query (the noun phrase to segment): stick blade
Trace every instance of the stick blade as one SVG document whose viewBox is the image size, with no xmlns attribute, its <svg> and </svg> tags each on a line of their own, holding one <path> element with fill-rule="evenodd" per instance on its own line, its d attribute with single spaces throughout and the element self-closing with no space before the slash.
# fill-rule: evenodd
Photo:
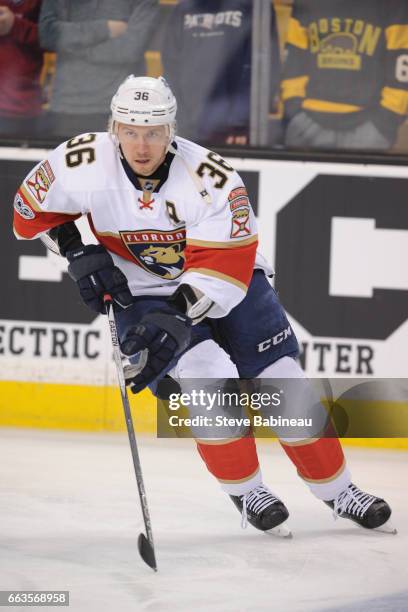
<svg viewBox="0 0 408 612">
<path fill-rule="evenodd" d="M 144 534 L 145 533 L 140 533 L 138 539 L 138 548 L 140 555 L 147 565 L 148 565 L 155 571 L 157 571 L 157 567 L 154 550 L 152 546 Z"/>
</svg>

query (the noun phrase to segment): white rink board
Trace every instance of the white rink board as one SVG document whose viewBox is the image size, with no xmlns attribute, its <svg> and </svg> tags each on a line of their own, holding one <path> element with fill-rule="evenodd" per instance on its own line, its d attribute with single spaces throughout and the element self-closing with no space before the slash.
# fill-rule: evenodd
<svg viewBox="0 0 408 612">
<path fill-rule="evenodd" d="M 239 171 L 260 171 L 258 219 L 258 230 L 260 242 L 260 250 L 275 268 L 275 243 L 277 214 L 295 197 L 319 175 L 328 175 L 408 179 L 408 168 L 393 166 L 323 163 L 265 160 L 244 160 L 229 158 L 229 162 Z M 331 265 L 329 290 L 340 290 L 342 284 L 351 297 L 367 297 L 367 285 L 370 290 L 381 287 L 408 291 L 408 266 L 404 264 L 408 259 L 408 227 L 407 230 L 392 230 L 385 236 L 381 236 L 384 230 L 380 230 L 379 240 L 371 231 L 372 244 L 358 244 L 353 246 L 352 239 L 341 252 L 333 253 L 333 244 L 330 256 L 336 258 L 337 268 Z M 319 353 L 311 352 L 305 369 L 309 376 L 345 377 L 350 376 L 358 377 L 364 374 L 357 371 L 359 345 L 369 346 L 373 352 L 373 359 L 369 362 L 373 369 L 372 376 L 387 378 L 408 377 L 408 362 L 405 349 L 408 342 L 408 310 L 407 319 L 386 341 L 330 336 L 315 337 L 298 321 L 288 313 L 299 342 L 328 344 L 330 349 L 325 350 L 324 369 L 319 369 Z M 338 344 L 351 346 L 344 353 L 351 370 L 349 374 L 336 372 L 336 349 Z M 366 267 L 356 266 L 356 251 L 361 254 L 364 246 L 369 249 L 369 254 L 374 256 L 379 248 L 383 249 L 375 261 L 367 260 Z M 369 272 L 372 284 L 365 281 Z M 349 227 L 355 228 L 356 218 Z M 340 219 L 335 221 L 337 232 Z"/>
</svg>

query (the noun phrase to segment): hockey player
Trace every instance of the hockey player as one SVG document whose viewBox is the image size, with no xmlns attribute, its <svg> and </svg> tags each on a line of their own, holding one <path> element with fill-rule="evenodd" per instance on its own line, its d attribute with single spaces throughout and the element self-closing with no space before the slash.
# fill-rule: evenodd
<svg viewBox="0 0 408 612">
<path fill-rule="evenodd" d="M 115 303 L 122 352 L 133 360 L 144 354 L 145 365 L 128 380 L 133 393 L 154 385 L 167 373 L 178 379 L 217 378 L 289 378 L 307 381 L 297 362 L 298 344 L 275 292 L 266 278 L 273 273 L 257 249 L 256 221 L 242 180 L 229 164 L 217 154 L 175 135 L 176 101 L 165 79 L 129 76 L 121 85 L 112 100 L 109 133 L 83 134 L 63 143 L 33 169 L 20 187 L 15 198 L 14 230 L 18 238 L 31 239 L 48 234 L 69 262 L 69 273 L 78 285 L 82 299 L 91 309 L 104 314 L 103 296 L 108 291 Z M 384 527 L 392 511 L 385 501 L 362 491 L 352 484 L 339 441 L 334 437 L 317 437 L 299 440 L 281 439 L 282 446 L 313 494 L 332 507 L 334 512 L 367 528 Z M 263 531 L 275 530 L 289 515 L 284 503 L 263 484 L 254 439 L 250 434 L 218 440 L 197 440 L 198 450 L 205 463 L 249 523 Z M 85 214 L 99 244 L 83 246 L 74 222 Z M 264 351 L 265 340 L 281 334 L 282 341 L 272 344 Z"/>
</svg>

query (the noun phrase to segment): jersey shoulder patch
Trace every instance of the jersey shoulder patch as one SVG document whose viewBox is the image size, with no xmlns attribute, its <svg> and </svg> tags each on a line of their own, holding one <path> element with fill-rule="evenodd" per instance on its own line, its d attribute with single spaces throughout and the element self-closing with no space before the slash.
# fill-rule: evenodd
<svg viewBox="0 0 408 612">
<path fill-rule="evenodd" d="M 27 177 L 25 181 L 25 187 L 29 196 L 30 196 L 35 204 L 40 205 L 43 203 L 47 194 L 55 180 L 55 176 L 54 171 L 48 159 L 46 159 L 36 166 L 32 172 Z M 23 210 L 23 208 L 18 201 L 16 210 L 21 214 Z"/>
</svg>

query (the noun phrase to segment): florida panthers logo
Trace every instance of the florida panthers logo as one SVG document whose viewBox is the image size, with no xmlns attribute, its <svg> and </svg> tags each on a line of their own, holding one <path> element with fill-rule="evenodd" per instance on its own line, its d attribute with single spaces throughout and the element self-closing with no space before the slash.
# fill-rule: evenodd
<svg viewBox="0 0 408 612">
<path fill-rule="evenodd" d="M 173 280 L 182 274 L 185 260 L 184 251 L 186 240 L 186 233 L 184 227 L 175 231 L 168 231 L 152 230 L 120 232 L 122 240 L 126 247 L 142 268 L 151 273 L 167 280 Z"/>
</svg>

